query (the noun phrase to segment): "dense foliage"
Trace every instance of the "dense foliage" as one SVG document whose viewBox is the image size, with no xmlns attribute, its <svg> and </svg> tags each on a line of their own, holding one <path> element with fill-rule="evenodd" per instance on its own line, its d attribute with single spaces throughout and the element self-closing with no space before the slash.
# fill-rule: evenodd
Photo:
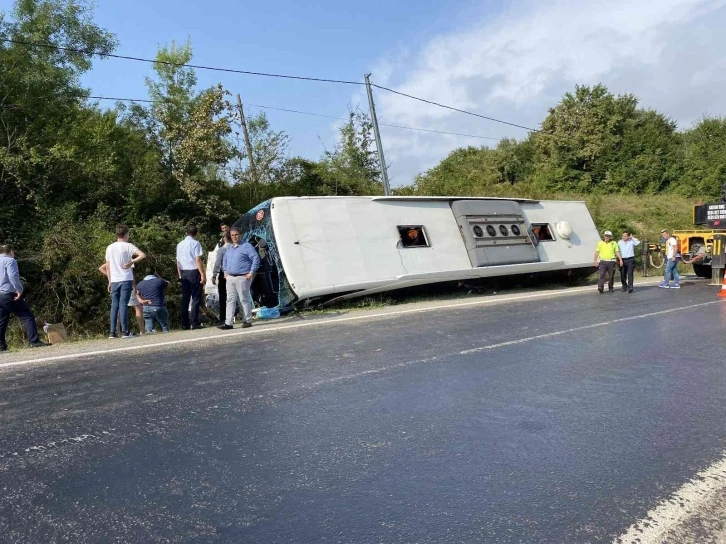
<svg viewBox="0 0 726 544">
<path fill-rule="evenodd" d="M 275 195 L 381 193 L 375 156 L 370 149 L 368 118 L 355 111 L 341 129 L 339 145 L 316 161 L 288 156 L 288 135 L 273 130 L 263 114 L 247 120 L 256 169 L 252 170 L 241 137 L 240 118 L 221 85 L 199 90 L 194 70 L 178 66 L 192 60 L 191 43 L 163 45 L 158 51 L 155 77 L 147 80 L 150 103 L 104 109 L 88 98 L 89 92 L 79 84 L 80 78 L 101 55 L 113 52 L 117 44 L 113 35 L 95 25 L 90 3 L 85 0 L 17 0 L 12 13 L 0 13 L 0 239 L 16 247 L 28 299 L 41 320 L 65 322 L 73 335 L 96 334 L 105 328 L 109 303 L 104 280 L 97 270 L 117 223 L 129 224 L 132 240 L 149 255 L 145 264 L 172 278 L 175 274 L 174 249 L 189 221 L 198 224 L 208 247 L 214 242 L 220 221 L 235 221 L 243 211 Z M 32 47 L 17 41 L 47 44 L 57 48 Z M 177 314 L 173 305 L 177 297 L 170 296 L 172 316 Z"/>
<path fill-rule="evenodd" d="M 638 108 L 637 98 L 632 95 L 614 96 L 602 84 L 594 87 L 578 86 L 573 93 L 567 93 L 543 121 L 540 132 L 533 132 L 523 141 L 503 140 L 494 148 L 468 148 L 455 150 L 439 164 L 416 178 L 412 187 L 401 190 L 423 195 L 470 194 L 541 196 L 554 193 L 646 195 L 669 193 L 705 199 L 717 199 L 726 180 L 726 118 L 705 118 L 688 130 L 678 133 L 675 123 L 659 112 Z"/>
<path fill-rule="evenodd" d="M 243 142 L 241 120 L 228 92 L 221 85 L 199 90 L 194 70 L 179 66 L 193 59 L 190 42 L 160 47 L 155 77 L 146 80 L 150 103 L 101 108 L 80 84 L 81 76 L 118 45 L 114 36 L 94 23 L 91 5 L 87 0 L 17 0 L 11 13 L 0 13 L 0 241 L 15 245 L 27 289 L 27 297 L 41 320 L 64 322 L 76 337 L 104 330 L 109 303 L 104 280 L 97 271 L 116 224 L 127 223 L 133 240 L 149 255 L 147 264 L 169 278 L 174 276 L 174 248 L 188 222 L 197 223 L 208 247 L 214 242 L 219 221 L 234 221 L 242 212 L 270 197 L 281 195 L 335 195 L 380 194 L 382 190 L 368 116 L 355 109 L 340 130 L 339 143 L 316 160 L 289 156 L 289 135 L 273 128 L 263 114 L 247 119 L 252 161 Z M 446 195 L 587 196 L 599 224 L 640 226 L 627 212 L 614 216 L 612 195 L 679 195 L 678 222 L 685 217 L 684 197 L 715 198 L 726 180 L 726 119 L 707 118 L 683 133 L 663 114 L 639 108 L 634 95 L 615 96 L 602 86 L 578 87 L 550 111 L 541 128 L 522 141 L 504 140 L 494 147 L 456 149 L 436 167 L 416 177 L 412 186 L 397 189 L 401 194 Z M 650 202 L 668 212 L 672 207 L 653 196 Z M 36 47 L 18 42 L 33 42 L 57 47 Z"/>
</svg>

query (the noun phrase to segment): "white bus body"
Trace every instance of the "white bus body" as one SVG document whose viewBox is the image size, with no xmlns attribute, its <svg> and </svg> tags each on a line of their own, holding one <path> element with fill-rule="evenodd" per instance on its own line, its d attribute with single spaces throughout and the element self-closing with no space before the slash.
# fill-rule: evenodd
<svg viewBox="0 0 726 544">
<path fill-rule="evenodd" d="M 418 285 L 454 280 L 591 268 L 593 251 L 600 237 L 585 202 L 456 197 L 278 197 L 259 205 L 235 224 L 243 229 L 243 239 L 264 239 L 279 272 L 280 292 L 287 291 L 280 304 L 345 294 L 352 296 L 380 292 Z M 419 232 L 418 245 L 407 246 L 406 234 L 410 229 Z"/>
</svg>

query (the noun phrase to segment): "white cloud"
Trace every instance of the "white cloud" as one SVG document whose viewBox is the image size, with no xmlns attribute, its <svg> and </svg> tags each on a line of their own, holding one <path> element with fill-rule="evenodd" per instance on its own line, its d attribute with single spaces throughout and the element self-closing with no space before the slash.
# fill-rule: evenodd
<svg viewBox="0 0 726 544">
<path fill-rule="evenodd" d="M 726 0 L 564 0 L 553 2 L 518 2 L 507 11 L 446 35 L 436 36 L 416 51 L 397 51 L 375 62 L 373 81 L 416 96 L 536 128 L 552 106 L 577 84 L 605 83 L 614 93 L 636 93 L 644 106 L 656 108 L 686 127 L 704 113 L 726 115 L 726 74 L 723 52 L 726 45 Z M 376 102 L 379 115 L 386 123 L 500 137 L 525 137 L 524 131 L 377 91 Z M 432 166 L 457 146 L 487 144 L 484 140 L 417 133 L 383 127 L 384 143 L 394 185 L 409 183 L 415 174 Z"/>
</svg>

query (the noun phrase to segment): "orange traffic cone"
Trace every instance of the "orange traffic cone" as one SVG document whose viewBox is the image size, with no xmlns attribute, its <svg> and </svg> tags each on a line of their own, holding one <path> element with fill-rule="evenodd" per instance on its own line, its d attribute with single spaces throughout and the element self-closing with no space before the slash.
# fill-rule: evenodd
<svg viewBox="0 0 726 544">
<path fill-rule="evenodd" d="M 722 297 L 726 297 L 726 271 L 725 269 L 724 277 L 722 282 L 722 286 L 717 296 Z"/>
</svg>

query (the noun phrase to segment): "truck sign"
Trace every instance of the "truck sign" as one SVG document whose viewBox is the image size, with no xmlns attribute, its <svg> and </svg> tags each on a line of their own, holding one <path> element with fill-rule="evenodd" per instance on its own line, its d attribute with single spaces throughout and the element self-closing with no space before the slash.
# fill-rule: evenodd
<svg viewBox="0 0 726 544">
<path fill-rule="evenodd" d="M 719 204 L 707 204 L 706 217 L 708 226 L 712 228 L 717 228 L 726 223 L 726 203 Z"/>
<path fill-rule="evenodd" d="M 698 225 L 705 225 L 711 229 L 721 229 L 726 228 L 726 202 L 722 202 L 720 203 L 713 203 L 696 206 L 694 210 L 694 223 Z"/>
</svg>

